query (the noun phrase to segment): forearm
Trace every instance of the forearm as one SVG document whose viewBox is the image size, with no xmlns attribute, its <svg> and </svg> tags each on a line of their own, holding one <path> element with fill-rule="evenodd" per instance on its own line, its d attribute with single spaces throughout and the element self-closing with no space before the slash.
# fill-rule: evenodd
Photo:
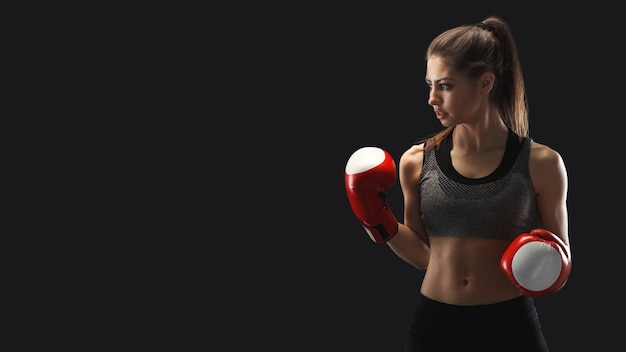
<svg viewBox="0 0 626 352">
<path fill-rule="evenodd" d="M 421 237 L 410 228 L 403 224 L 399 224 L 398 231 L 396 234 L 387 244 L 396 255 L 408 263 L 421 270 L 425 270 L 428 266 L 430 254 L 430 247 Z"/>
</svg>

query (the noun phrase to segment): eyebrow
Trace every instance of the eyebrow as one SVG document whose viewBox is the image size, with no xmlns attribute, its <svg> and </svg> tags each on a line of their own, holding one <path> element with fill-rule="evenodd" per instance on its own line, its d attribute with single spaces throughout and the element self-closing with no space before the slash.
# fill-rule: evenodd
<svg viewBox="0 0 626 352">
<path fill-rule="evenodd" d="M 438 79 L 432 82 L 434 83 L 438 83 L 445 80 L 452 81 L 454 81 L 454 79 L 449 77 L 445 77 Z M 426 81 L 430 81 L 426 78 L 425 79 Z"/>
</svg>

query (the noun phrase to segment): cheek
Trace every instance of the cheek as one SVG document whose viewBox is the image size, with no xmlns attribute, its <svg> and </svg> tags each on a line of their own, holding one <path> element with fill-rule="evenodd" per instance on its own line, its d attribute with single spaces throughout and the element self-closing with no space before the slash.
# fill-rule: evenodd
<svg viewBox="0 0 626 352">
<path fill-rule="evenodd" d="M 451 97 L 446 101 L 447 104 L 446 111 L 458 119 L 462 119 L 466 116 L 472 115 L 479 107 L 479 101 L 475 96 L 465 95 L 461 96 L 455 95 L 457 96 Z"/>
<path fill-rule="evenodd" d="M 455 103 L 456 103 L 456 105 L 464 110 L 471 111 L 475 110 L 480 104 L 480 100 L 476 96 L 468 94 L 458 98 Z"/>
</svg>

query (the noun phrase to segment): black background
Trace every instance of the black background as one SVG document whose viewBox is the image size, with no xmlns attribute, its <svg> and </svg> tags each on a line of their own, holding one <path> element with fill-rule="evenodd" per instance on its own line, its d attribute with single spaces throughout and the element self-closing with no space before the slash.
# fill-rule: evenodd
<svg viewBox="0 0 626 352">
<path fill-rule="evenodd" d="M 28 33 L 23 50 L 10 51 L 28 66 L 17 70 L 29 93 L 10 87 L 26 98 L 23 108 L 42 108 L 42 119 L 25 119 L 29 136 L 8 151 L 34 150 L 13 172 L 25 176 L 26 186 L 18 190 L 27 206 L 8 204 L 19 215 L 18 234 L 40 225 L 38 236 L 12 236 L 24 240 L 24 250 L 8 246 L 7 289 L 14 315 L 7 317 L 14 350 L 32 350 L 35 343 L 66 350 L 143 350 L 156 348 L 177 351 L 401 351 L 423 274 L 396 257 L 387 246 L 373 243 L 352 213 L 344 190 L 343 171 L 349 156 L 361 146 L 374 145 L 387 149 L 396 160 L 416 140 L 441 128 L 427 103 L 424 54 L 430 40 L 446 29 L 499 15 L 510 24 L 518 45 L 529 99 L 531 137 L 561 152 L 569 173 L 569 207 L 573 268 L 568 284 L 558 293 L 535 299 L 547 340 L 554 352 L 577 350 L 607 351 L 622 342 L 621 251 L 624 193 L 621 186 L 624 61 L 621 10 L 598 1 L 550 7 L 502 2 L 332 2 L 180 4 L 161 3 L 75 9 L 54 8 L 59 16 L 46 16 L 49 9 L 41 8 L 10 33 Z M 393 211 L 401 221 L 402 197 L 398 183 L 386 193 Z"/>
<path fill-rule="evenodd" d="M 417 139 L 441 128 L 427 103 L 424 54 L 428 44 L 438 33 L 457 25 L 474 23 L 494 14 L 508 21 L 516 38 L 529 98 L 531 137 L 561 152 L 569 173 L 570 238 L 573 255 L 573 270 L 568 284 L 558 293 L 535 299 L 548 343 L 555 352 L 586 348 L 605 351 L 622 337 L 615 334 L 622 309 L 615 273 L 615 245 L 621 234 L 616 219 L 621 202 L 618 182 L 616 140 L 609 134 L 621 117 L 621 64 L 617 55 L 616 11 L 589 5 L 548 10 L 540 6 L 440 2 L 426 5 L 371 4 L 251 4 L 234 9 L 216 9 L 210 16 L 217 22 L 180 21 L 183 44 L 179 43 L 183 101 L 176 112 L 190 121 L 174 139 L 188 152 L 173 155 L 179 174 L 172 214 L 183 212 L 174 232 L 161 244 L 169 249 L 167 256 L 157 256 L 159 289 L 168 288 L 155 305 L 158 309 L 151 314 L 162 332 L 147 335 L 152 341 L 213 346 L 209 350 L 236 351 L 264 349 L 276 351 L 402 351 L 406 331 L 423 274 L 398 258 L 385 246 L 372 243 L 350 210 L 343 183 L 343 169 L 350 154 L 363 145 L 385 147 L 396 159 Z M 400 220 L 403 206 L 398 184 L 386 193 L 392 209 Z"/>
</svg>

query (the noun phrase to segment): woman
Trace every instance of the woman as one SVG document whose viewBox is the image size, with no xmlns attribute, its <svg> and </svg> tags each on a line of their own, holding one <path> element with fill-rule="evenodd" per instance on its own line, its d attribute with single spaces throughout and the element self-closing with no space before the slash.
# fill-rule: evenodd
<svg viewBox="0 0 626 352">
<path fill-rule="evenodd" d="M 524 81 L 515 42 L 507 24 L 499 17 L 490 17 L 477 24 L 460 26 L 443 32 L 432 41 L 426 52 L 426 83 L 430 89 L 428 102 L 444 129 L 438 133 L 421 140 L 404 152 L 399 161 L 399 178 L 404 200 L 404 222 L 399 224 L 385 201 L 383 191 L 395 183 L 395 163 L 386 151 L 375 147 L 364 147 L 355 152 L 346 163 L 345 178 L 348 197 L 353 210 L 372 239 L 379 243 L 385 243 L 402 259 L 425 272 L 407 337 L 406 351 L 452 351 L 460 348 L 487 351 L 549 351 L 532 298 L 556 292 L 566 283 L 571 267 L 571 255 L 569 246 L 567 203 L 568 179 L 564 163 L 558 151 L 530 139 Z"/>
</svg>

